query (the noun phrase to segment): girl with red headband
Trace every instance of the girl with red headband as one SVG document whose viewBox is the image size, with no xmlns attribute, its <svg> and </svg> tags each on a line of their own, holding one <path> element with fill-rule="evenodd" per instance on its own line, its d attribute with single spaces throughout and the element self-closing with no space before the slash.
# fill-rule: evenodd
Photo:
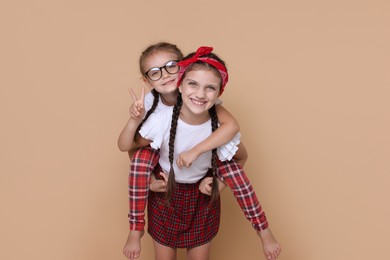
<svg viewBox="0 0 390 260">
<path fill-rule="evenodd" d="M 223 179 L 230 187 L 243 210 L 246 216 L 252 223 L 262 241 L 264 253 L 268 259 L 276 259 L 282 250 L 268 227 L 268 223 L 250 183 L 240 165 L 231 160 L 231 156 L 224 158 L 224 154 L 233 155 L 236 151 L 239 138 L 239 133 L 228 143 L 201 155 L 195 160 L 190 168 L 179 168 L 174 162 L 180 153 L 202 141 L 218 128 L 218 119 L 215 109 L 215 104 L 223 90 L 228 80 L 227 70 L 223 62 L 215 55 L 211 53 L 212 48 L 202 46 L 198 51 L 179 63 L 180 67 L 178 84 L 181 93 L 174 108 L 166 109 L 154 114 L 145 122 L 140 131 L 141 137 L 138 141 L 138 145 L 148 145 L 160 151 L 160 157 L 159 162 L 163 171 L 169 172 L 168 186 L 166 194 L 150 192 L 148 211 L 149 221 L 148 233 L 153 237 L 157 258 L 168 259 L 176 259 L 176 248 L 187 248 L 187 259 L 208 259 L 211 241 L 218 232 L 220 207 L 219 200 L 219 192 L 217 186 L 217 177 Z M 210 197 L 200 193 L 199 186 L 202 179 L 206 176 L 209 168 L 212 168 L 212 193 Z"/>
<path fill-rule="evenodd" d="M 142 125 L 152 113 L 174 106 L 178 97 L 177 83 L 179 67 L 176 63 L 183 58 L 183 54 L 177 46 L 166 42 L 161 42 L 150 46 L 142 53 L 139 61 L 141 73 L 143 76 L 143 81 L 152 91 L 144 95 L 138 100 L 134 93 L 131 93 L 134 101 L 130 109 L 130 118 L 121 133 L 118 140 L 118 145 L 121 151 L 128 151 L 131 158 L 131 167 L 129 177 L 129 216 L 130 231 L 123 252 L 129 259 L 138 258 L 140 251 L 140 239 L 143 233 L 145 223 L 144 214 L 149 188 L 149 181 L 151 181 L 150 189 L 155 191 L 164 190 L 166 183 L 164 180 L 150 180 L 150 174 L 158 163 L 159 157 L 158 151 L 154 150 L 149 147 L 144 147 L 136 150 L 132 143 L 138 139 L 136 134 Z M 239 127 L 234 118 L 220 105 L 217 105 L 217 112 L 221 125 L 218 130 L 205 140 L 189 150 L 179 155 L 177 163 L 180 167 L 184 166 L 189 167 L 194 160 L 201 154 L 219 146 L 227 142 L 231 139 L 238 133 Z M 246 152 L 244 147 L 240 149 L 243 155 L 241 161 L 243 164 L 246 159 Z M 208 185 L 202 184 L 203 192 L 209 192 Z M 223 182 L 219 182 L 221 190 L 224 186 Z M 145 116 L 145 109 L 147 112 Z"/>
</svg>

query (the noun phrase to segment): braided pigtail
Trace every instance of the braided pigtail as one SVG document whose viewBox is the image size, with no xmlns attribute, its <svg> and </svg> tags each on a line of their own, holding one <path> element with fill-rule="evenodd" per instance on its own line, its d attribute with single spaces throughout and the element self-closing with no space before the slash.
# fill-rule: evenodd
<svg viewBox="0 0 390 260">
<path fill-rule="evenodd" d="M 211 161 L 213 176 L 212 187 L 210 205 L 218 200 L 220 195 L 219 190 L 217 178 L 218 174 L 217 160 L 218 158 L 217 154 L 217 150 L 216 148 L 212 150 L 212 157 Z M 216 111 L 215 104 L 213 107 L 209 109 L 209 113 L 211 118 L 212 132 L 214 132 L 218 127 L 218 119 Z"/>
<path fill-rule="evenodd" d="M 169 155 L 170 169 L 168 181 L 167 185 L 166 200 L 169 201 L 172 196 L 173 190 L 176 186 L 174 168 L 173 169 L 174 157 L 174 147 L 176 132 L 178 119 L 180 114 L 180 110 L 182 105 L 182 101 L 181 94 L 179 94 L 177 100 L 176 104 L 173 109 L 170 132 L 169 143 Z"/>
<path fill-rule="evenodd" d="M 147 112 L 144 118 L 141 122 L 137 128 L 136 133 L 134 137 L 134 141 L 137 142 L 139 138 L 139 134 L 138 133 L 144 123 L 148 118 L 155 110 L 159 101 L 159 93 L 154 89 L 153 88 L 151 92 L 153 95 L 154 99 L 151 107 Z"/>
</svg>

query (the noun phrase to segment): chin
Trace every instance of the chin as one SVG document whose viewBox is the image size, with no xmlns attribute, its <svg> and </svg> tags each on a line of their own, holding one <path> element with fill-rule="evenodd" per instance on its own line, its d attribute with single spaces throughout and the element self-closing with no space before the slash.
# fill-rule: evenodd
<svg viewBox="0 0 390 260">
<path fill-rule="evenodd" d="M 159 87 L 155 89 L 160 93 L 164 94 L 171 93 L 175 92 L 177 89 L 177 87 L 176 86 L 172 87 L 164 86 L 163 87 Z"/>
<path fill-rule="evenodd" d="M 210 108 L 204 107 L 196 107 L 192 109 L 191 108 L 191 112 L 194 114 L 199 115 L 206 113 L 208 113 L 208 110 L 211 108 L 209 107 Z"/>
</svg>

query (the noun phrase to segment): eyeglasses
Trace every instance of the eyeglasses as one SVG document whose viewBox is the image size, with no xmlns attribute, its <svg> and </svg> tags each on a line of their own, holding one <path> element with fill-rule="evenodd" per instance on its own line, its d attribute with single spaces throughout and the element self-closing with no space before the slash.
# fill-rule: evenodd
<svg viewBox="0 0 390 260">
<path fill-rule="evenodd" d="M 178 61 L 174 60 L 166 63 L 164 66 L 160 67 L 155 67 L 148 70 L 145 74 L 150 80 L 155 81 L 159 80 L 162 76 L 162 69 L 164 68 L 166 72 L 170 74 L 174 74 L 178 72 L 179 70 Z"/>
</svg>

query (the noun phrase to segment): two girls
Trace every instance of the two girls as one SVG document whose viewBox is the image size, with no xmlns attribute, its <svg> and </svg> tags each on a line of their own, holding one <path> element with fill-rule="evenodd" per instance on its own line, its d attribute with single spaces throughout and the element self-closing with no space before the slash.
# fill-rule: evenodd
<svg viewBox="0 0 390 260">
<path fill-rule="evenodd" d="M 192 148 L 207 138 L 213 131 L 217 132 L 218 122 L 215 105 L 228 80 L 228 74 L 223 62 L 218 57 L 211 53 L 212 48 L 203 47 L 179 63 L 180 69 L 178 83 L 181 94 L 177 94 L 177 102 L 174 108 L 166 108 L 157 113 L 153 113 L 143 125 L 140 131 L 141 137 L 135 144 L 131 139 L 128 144 L 132 147 L 136 144 L 143 146 L 149 145 L 154 149 L 159 149 L 160 157 L 159 162 L 163 171 L 169 173 L 167 194 L 151 192 L 149 200 L 149 233 L 153 237 L 157 259 L 175 259 L 176 248 L 186 247 L 188 259 L 208 259 L 211 241 L 218 231 L 219 221 L 219 206 L 218 189 L 216 183 L 217 177 L 225 181 L 232 190 L 246 216 L 252 223 L 263 243 L 263 249 L 267 259 L 276 259 L 280 252 L 280 247 L 268 227 L 268 223 L 254 192 L 240 165 L 233 160 L 229 161 L 237 149 L 238 137 L 233 138 L 229 143 L 218 147 L 211 152 L 201 153 L 189 168 L 185 167 L 180 168 L 180 154 Z M 209 172 L 208 168 L 212 169 L 213 188 L 211 198 L 199 192 L 199 184 Z M 139 251 L 133 249 L 131 241 L 125 247 L 124 252 L 128 258 L 133 259 L 139 257 Z M 152 171 L 147 158 L 136 159 L 142 166 L 137 170 Z M 156 68 L 163 74 L 162 68 L 169 74 L 166 63 L 161 67 L 150 67 Z M 150 59 L 151 65 L 154 59 Z"/>
</svg>

